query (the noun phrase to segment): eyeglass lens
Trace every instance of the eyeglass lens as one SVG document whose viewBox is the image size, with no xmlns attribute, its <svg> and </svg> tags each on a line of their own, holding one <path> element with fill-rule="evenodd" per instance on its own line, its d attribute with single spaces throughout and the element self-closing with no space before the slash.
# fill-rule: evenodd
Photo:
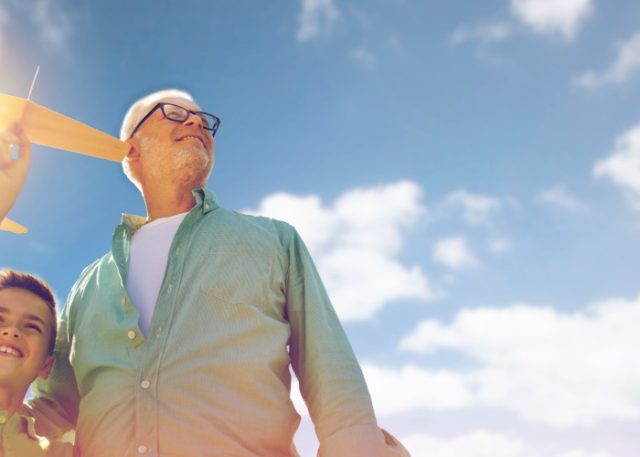
<svg viewBox="0 0 640 457">
<path fill-rule="evenodd" d="M 189 116 L 190 111 L 189 111 L 182 107 L 176 105 L 168 104 L 164 104 L 162 107 L 163 112 L 166 117 L 171 120 L 180 122 L 184 122 Z M 194 114 L 196 114 L 201 120 L 205 129 L 209 130 L 213 130 L 213 126 L 215 125 L 215 120 L 212 116 L 202 112 L 198 112 Z"/>
</svg>

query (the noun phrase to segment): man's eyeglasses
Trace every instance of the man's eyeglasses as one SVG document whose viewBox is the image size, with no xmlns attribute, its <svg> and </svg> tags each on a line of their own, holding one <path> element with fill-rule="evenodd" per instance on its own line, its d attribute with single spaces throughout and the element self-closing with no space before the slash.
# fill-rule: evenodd
<svg viewBox="0 0 640 457">
<path fill-rule="evenodd" d="M 130 136 L 131 138 L 140 127 L 157 109 L 161 109 L 164 117 L 169 120 L 182 123 L 188 119 L 190 114 L 196 115 L 201 119 L 203 128 L 211 132 L 212 137 L 215 136 L 220 124 L 220 120 L 217 116 L 204 112 L 188 110 L 180 106 L 174 104 L 161 102 L 155 105 L 139 122 L 133 130 Z"/>
</svg>

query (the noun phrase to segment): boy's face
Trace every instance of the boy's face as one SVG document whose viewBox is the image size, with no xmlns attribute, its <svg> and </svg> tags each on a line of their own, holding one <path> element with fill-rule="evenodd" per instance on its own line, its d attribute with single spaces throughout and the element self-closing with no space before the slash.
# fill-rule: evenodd
<svg viewBox="0 0 640 457">
<path fill-rule="evenodd" d="M 51 329 L 52 314 L 46 302 L 30 291 L 19 288 L 8 288 L 0 290 L 0 386 L 21 389 L 26 389 L 36 377 L 47 377 L 53 364 L 53 357 L 48 355 L 48 346 Z"/>
</svg>

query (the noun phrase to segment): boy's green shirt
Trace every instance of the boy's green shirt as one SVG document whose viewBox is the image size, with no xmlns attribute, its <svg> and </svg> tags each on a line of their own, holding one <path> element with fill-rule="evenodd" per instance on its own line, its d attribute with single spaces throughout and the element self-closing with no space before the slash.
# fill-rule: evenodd
<svg viewBox="0 0 640 457">
<path fill-rule="evenodd" d="M 10 415 L 4 410 L 0 410 L 0 433 L 2 438 L 0 452 L 0 456 L 7 457 L 38 457 L 42 456 L 51 457 L 69 457 L 73 456 L 73 447 L 71 443 L 60 441 L 51 441 L 44 437 L 37 434 L 35 430 L 35 422 L 34 418 L 17 413 Z"/>
</svg>

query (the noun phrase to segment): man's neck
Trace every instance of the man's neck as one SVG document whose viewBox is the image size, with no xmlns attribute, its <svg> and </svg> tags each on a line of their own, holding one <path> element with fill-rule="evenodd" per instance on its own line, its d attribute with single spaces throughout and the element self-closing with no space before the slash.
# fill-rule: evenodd
<svg viewBox="0 0 640 457">
<path fill-rule="evenodd" d="M 147 221 L 149 222 L 161 218 L 171 216 L 189 211 L 195 204 L 195 198 L 192 193 L 192 186 L 189 186 L 177 189 L 167 185 L 154 189 L 143 189 L 144 198 L 147 211 Z"/>
</svg>

